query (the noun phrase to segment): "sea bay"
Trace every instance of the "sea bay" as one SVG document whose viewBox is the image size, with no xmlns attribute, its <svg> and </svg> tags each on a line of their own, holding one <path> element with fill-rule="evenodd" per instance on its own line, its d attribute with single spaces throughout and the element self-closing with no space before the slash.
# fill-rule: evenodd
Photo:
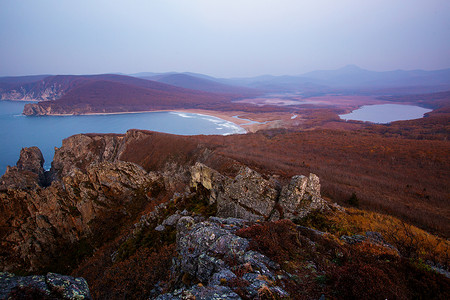
<svg viewBox="0 0 450 300">
<path fill-rule="evenodd" d="M 182 135 L 213 134 L 223 135 L 239 133 L 245 133 L 244 129 L 233 123 L 213 116 L 182 112 L 155 112 L 137 113 L 94 115 L 60 116 L 26 116 L 22 115 L 23 106 L 28 102 L 2 100 L 0 104 L 0 138 L 2 142 L 0 146 L 0 174 L 4 173 L 8 165 L 13 166 L 18 160 L 21 148 L 25 147 L 36 146 L 40 148 L 44 156 L 45 161 L 44 168 L 49 170 L 54 153 L 54 147 L 60 147 L 63 139 L 78 133 L 124 133 L 130 129 L 142 129 Z"/>
</svg>

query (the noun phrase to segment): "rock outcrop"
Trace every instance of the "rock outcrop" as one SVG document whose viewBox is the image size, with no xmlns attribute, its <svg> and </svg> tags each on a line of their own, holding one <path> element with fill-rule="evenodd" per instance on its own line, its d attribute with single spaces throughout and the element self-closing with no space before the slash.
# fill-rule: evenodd
<svg viewBox="0 0 450 300">
<path fill-rule="evenodd" d="M 46 115 L 55 114 L 53 111 L 51 106 L 45 106 L 34 103 L 29 103 L 31 104 L 26 104 L 24 107 L 23 114 L 27 116 L 33 116 Z"/>
<path fill-rule="evenodd" d="M 260 253 L 249 249 L 249 241 L 234 234 L 238 230 L 250 223 L 244 219 L 210 217 L 208 220 L 196 223 L 190 215 L 179 218 L 177 225 L 177 250 L 180 256 L 173 261 L 172 272 L 175 277 L 175 281 L 179 282 L 178 287 L 172 292 L 158 296 L 158 300 L 169 299 L 242 299 L 235 291 L 236 287 L 233 283 L 239 280 L 243 283 L 246 296 L 251 299 L 256 297 L 266 290 L 275 297 L 282 298 L 290 296 L 283 288 L 273 283 L 276 277 L 275 271 L 280 269 L 279 265 Z M 200 282 L 197 284 L 191 283 Z"/>
<path fill-rule="evenodd" d="M 64 140 L 62 147 L 56 150 L 51 170 L 44 173 L 42 155 L 37 147 L 23 149 L 16 167 L 11 167 L 0 180 L 0 244 L 2 251 L 0 258 L 0 266 L 3 271 L 18 269 L 35 271 L 54 263 L 61 249 L 79 249 L 81 241 L 91 249 L 113 237 L 120 226 L 138 217 L 144 207 L 153 201 L 168 199 L 177 191 L 188 191 L 191 198 L 196 198 L 195 193 L 208 195 L 210 205 L 217 208 L 217 217 L 232 217 L 252 221 L 302 217 L 314 210 L 325 209 L 327 205 L 320 196 L 320 186 L 317 176 L 312 174 L 308 177 L 294 176 L 288 185 L 282 186 L 274 177 L 263 175 L 236 162 L 234 169 L 239 170 L 235 176 L 229 177 L 207 166 L 204 162 L 214 163 L 214 155 L 211 151 L 199 148 L 195 163 L 188 159 L 182 162 L 176 160 L 177 156 L 167 156 L 166 162 L 150 172 L 136 163 L 121 160 L 124 151 L 129 151 L 152 134 L 132 130 L 125 135 L 76 135 Z"/>
<path fill-rule="evenodd" d="M 37 270 L 49 264 L 61 249 L 69 247 L 76 247 L 81 240 L 94 238 L 100 240 L 114 234 L 114 223 L 132 217 L 137 214 L 142 206 L 152 200 L 151 196 L 161 189 L 162 179 L 156 174 L 147 172 L 141 167 L 131 162 L 115 161 L 117 156 L 115 152 L 120 138 L 115 136 L 95 137 L 80 135 L 64 141 L 62 149 L 57 149 L 51 172 L 53 180 L 48 187 L 43 186 L 41 178 L 44 173 L 42 166 L 43 160 L 39 149 L 35 147 L 23 149 L 17 167 L 10 167 L 0 181 L 0 228 L 1 245 L 0 265 L 3 270 L 24 269 L 28 271 Z M 105 230 L 104 226 L 112 226 Z"/>
<path fill-rule="evenodd" d="M 57 299 L 74 300 L 91 299 L 90 293 L 87 282 L 82 278 L 76 278 L 69 276 L 60 275 L 55 273 L 47 273 L 47 275 L 21 277 L 7 272 L 0 272 L 0 299 Z"/>
<path fill-rule="evenodd" d="M 301 176 L 294 176 L 288 185 L 282 187 L 274 177 L 264 178 L 264 176 L 247 167 L 242 167 L 238 175 L 233 178 L 225 176 L 203 164 L 197 162 L 191 169 L 191 184 L 194 188 L 200 185 L 211 192 L 210 199 L 210 204 L 217 204 L 217 216 L 222 217 L 232 217 L 241 218 L 254 221 L 257 220 L 277 220 L 281 218 L 291 218 L 303 217 L 314 210 L 321 210 L 326 208 L 326 202 L 320 197 L 320 185 L 318 177 L 314 174 L 310 174 L 309 177 Z"/>
<path fill-rule="evenodd" d="M 0 180 L 0 190 L 15 189 L 32 189 L 47 185 L 46 175 L 43 167 L 44 159 L 40 149 L 36 147 L 32 147 L 28 148 L 21 148 L 20 157 L 15 167 L 8 167 L 7 170 Z"/>
</svg>

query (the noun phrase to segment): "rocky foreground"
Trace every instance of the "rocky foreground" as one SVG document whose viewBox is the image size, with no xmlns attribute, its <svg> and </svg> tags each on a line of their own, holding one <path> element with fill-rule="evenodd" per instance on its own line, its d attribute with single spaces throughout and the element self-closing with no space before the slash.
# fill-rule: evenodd
<svg viewBox="0 0 450 300">
<path fill-rule="evenodd" d="M 340 240 L 328 233 L 308 227 L 310 220 L 327 225 L 323 216 L 344 215 L 346 210 L 321 198 L 319 178 L 313 174 L 288 178 L 263 174 L 231 159 L 222 156 L 201 144 L 193 144 L 187 139 L 131 129 L 126 135 L 77 135 L 64 140 L 62 148 L 56 149 L 51 171 L 44 171 L 42 155 L 37 147 L 23 148 L 17 166 L 8 168 L 0 180 L 0 270 L 6 273 L 0 275 L 1 299 L 27 292 L 64 299 L 112 298 L 205 299 L 222 299 L 345 298 L 364 295 L 379 295 L 408 299 L 415 295 L 414 284 L 422 291 L 421 285 L 406 278 L 418 276 L 410 267 L 397 271 L 403 262 L 402 251 L 386 241 L 380 233 L 369 231 L 359 235 L 340 235 Z M 433 277 L 436 283 L 433 291 L 426 291 L 427 295 L 442 296 L 448 287 L 448 282 L 440 275 L 427 275 L 421 271 L 420 276 Z M 348 288 L 348 281 L 363 276 L 362 288 Z M 65 287 L 55 288 L 49 279 L 57 276 L 67 283 Z M 381 287 L 364 288 L 372 279 L 364 278 L 375 274 Z M 387 287 L 393 271 L 399 279 L 394 288 Z M 17 277 L 11 273 L 48 274 L 38 277 Z M 74 278 L 47 272 L 72 273 Z M 160 149 L 171 143 L 173 150 Z M 85 281 L 78 276 L 83 276 L 91 288 L 90 293 Z M 82 292 L 76 292 L 78 282 Z"/>
</svg>

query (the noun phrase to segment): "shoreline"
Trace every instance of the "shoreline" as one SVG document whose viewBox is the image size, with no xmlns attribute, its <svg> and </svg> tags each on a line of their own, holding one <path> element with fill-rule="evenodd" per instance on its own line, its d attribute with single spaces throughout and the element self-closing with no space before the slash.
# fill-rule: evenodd
<svg viewBox="0 0 450 300">
<path fill-rule="evenodd" d="M 121 112 L 116 112 L 94 113 L 70 114 L 53 114 L 41 115 L 44 116 L 79 116 L 102 115 L 109 115 L 132 114 L 160 112 L 189 113 L 207 116 L 214 117 L 230 122 L 238 126 L 246 131 L 246 133 L 253 131 L 253 125 L 259 125 L 257 124 L 248 124 L 250 120 L 238 118 L 235 116 L 244 113 L 240 111 L 224 112 L 217 111 L 198 109 L 167 109 L 165 110 L 155 110 L 143 111 Z M 251 121 L 254 122 L 258 121 Z"/>
</svg>

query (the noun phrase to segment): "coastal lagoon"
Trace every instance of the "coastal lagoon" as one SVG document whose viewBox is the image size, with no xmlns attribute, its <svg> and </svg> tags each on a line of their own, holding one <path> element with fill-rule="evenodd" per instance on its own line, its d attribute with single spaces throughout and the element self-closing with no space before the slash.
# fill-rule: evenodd
<svg viewBox="0 0 450 300">
<path fill-rule="evenodd" d="M 130 129 L 141 129 L 182 135 L 213 134 L 223 135 L 239 133 L 245 133 L 244 129 L 231 122 L 218 118 L 205 115 L 180 112 L 159 112 L 97 115 L 63 116 L 26 116 L 22 115 L 23 106 L 29 102 L 9 101 L 0 101 L 0 138 L 2 142 L 0 146 L 0 176 L 4 174 L 7 165 L 15 166 L 22 147 L 38 146 L 43 153 L 45 161 L 44 168 L 49 170 L 54 153 L 54 147 L 61 147 L 63 139 L 78 133 L 124 133 Z"/>
<path fill-rule="evenodd" d="M 375 123 L 388 123 L 396 121 L 422 118 L 424 114 L 429 112 L 433 110 L 411 105 L 389 104 L 380 104 L 378 105 L 367 105 L 355 110 L 348 114 L 339 115 L 340 119 L 349 120 L 365 121 Z"/>
</svg>

